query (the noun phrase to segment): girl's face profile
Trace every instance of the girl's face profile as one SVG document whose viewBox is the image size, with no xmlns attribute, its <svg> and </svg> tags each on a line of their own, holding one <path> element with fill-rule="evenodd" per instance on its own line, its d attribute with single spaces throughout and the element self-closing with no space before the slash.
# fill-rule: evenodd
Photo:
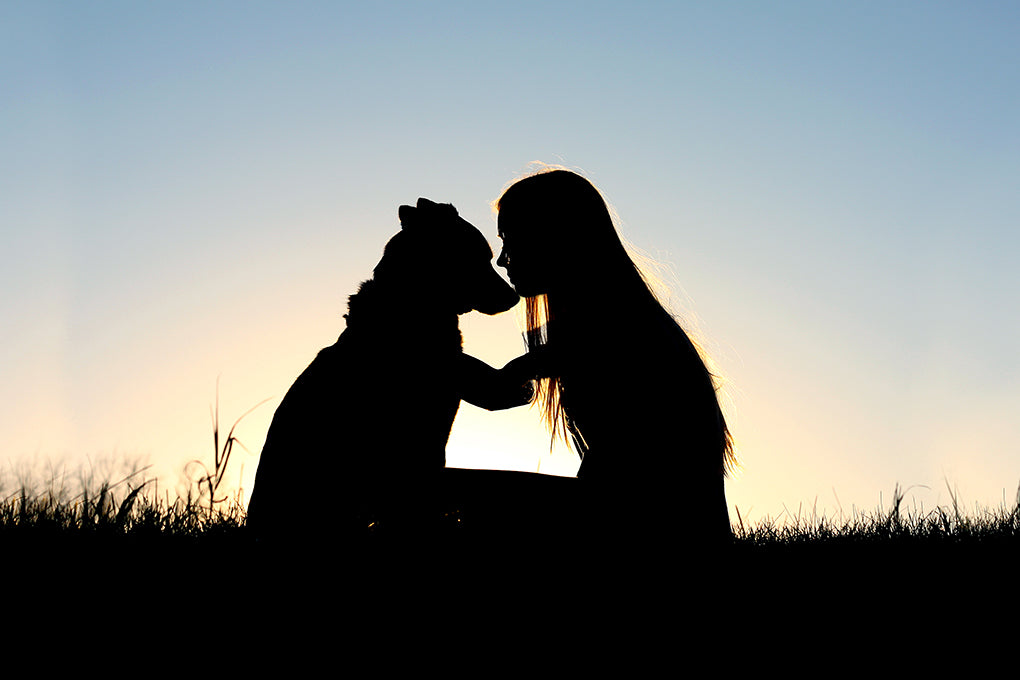
<svg viewBox="0 0 1020 680">
<path fill-rule="evenodd" d="M 509 278 L 517 293 L 523 297 L 531 297 L 547 293 L 549 274 L 548 267 L 543 267 L 540 262 L 541 244 L 535 242 L 534 234 L 539 231 L 533 221 L 515 211 L 507 215 L 507 210 L 501 210 L 498 217 L 498 230 L 502 243 L 502 249 L 495 264 L 506 269 Z"/>
</svg>

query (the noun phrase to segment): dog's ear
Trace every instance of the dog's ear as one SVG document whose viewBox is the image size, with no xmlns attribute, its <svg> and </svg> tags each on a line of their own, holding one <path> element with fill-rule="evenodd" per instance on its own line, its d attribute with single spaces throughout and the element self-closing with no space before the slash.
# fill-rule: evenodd
<svg viewBox="0 0 1020 680">
<path fill-rule="evenodd" d="M 399 218 L 402 228 L 406 229 L 415 225 L 417 221 L 417 209 L 414 207 L 405 205 L 401 205 L 398 210 Z"/>
<path fill-rule="evenodd" d="M 457 217 L 458 213 L 456 209 L 452 204 L 444 203 L 437 203 L 425 198 L 419 198 L 417 202 L 417 208 L 423 219 L 427 216 L 430 219 L 453 219 Z"/>
<path fill-rule="evenodd" d="M 417 201 L 417 208 L 421 209 L 424 211 L 432 212 L 436 211 L 442 207 L 445 207 L 445 204 L 439 204 L 420 196 Z"/>
<path fill-rule="evenodd" d="M 434 223 L 440 220 L 450 220 L 459 217 L 456 208 L 451 204 L 440 204 L 425 198 L 418 198 L 416 206 L 400 206 L 398 212 L 403 229 L 414 228 L 429 223 Z"/>
</svg>

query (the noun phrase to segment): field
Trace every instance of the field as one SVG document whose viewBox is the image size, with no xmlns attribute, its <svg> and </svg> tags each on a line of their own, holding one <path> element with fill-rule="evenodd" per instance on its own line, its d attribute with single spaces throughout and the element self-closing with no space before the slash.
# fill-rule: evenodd
<svg viewBox="0 0 1020 680">
<path fill-rule="evenodd" d="M 92 558 L 145 552 L 184 556 L 200 562 L 207 555 L 234 556 L 252 561 L 269 550 L 246 531 L 244 510 L 238 498 L 220 494 L 215 474 L 198 476 L 186 494 L 172 498 L 169 492 L 160 492 L 155 480 L 144 480 L 144 470 L 136 469 L 117 479 L 96 480 L 79 472 L 75 485 L 54 474 L 42 487 L 23 482 L 14 488 L 0 489 L 0 548 L 6 556 L 54 551 L 72 551 Z M 922 509 L 904 507 L 902 490 L 895 487 L 889 508 L 837 517 L 805 515 L 745 524 L 739 514 L 733 518 L 733 544 L 725 548 L 726 561 L 788 568 L 813 563 L 838 571 L 906 560 L 929 560 L 944 567 L 967 569 L 1015 557 L 1020 551 L 1020 503 L 966 515 L 955 502 L 949 507 Z M 436 521 L 427 540 L 454 552 L 471 549 L 484 542 L 486 530 L 456 511 Z M 399 550 L 385 529 L 368 525 L 362 535 L 347 538 L 362 552 Z M 672 537 L 663 537 L 663 546 L 646 546 L 652 555 L 683 548 L 685 529 L 681 524 Z M 341 550 L 335 539 L 325 537 L 311 549 Z M 301 526 L 300 505 L 295 501 L 295 530 Z"/>
<path fill-rule="evenodd" d="M 56 622 L 125 639 L 137 635 L 158 646 L 160 631 L 210 640 L 211 646 L 193 653 L 221 659 L 217 644 L 265 645 L 279 654 L 283 639 L 320 640 L 316 659 L 338 645 L 362 644 L 349 635 L 337 643 L 335 625 L 354 619 L 371 643 L 415 623 L 441 647 L 475 637 L 491 644 L 494 636 L 522 636 L 528 645 L 551 636 L 580 645 L 598 636 L 708 655 L 728 654 L 730 640 L 744 637 L 771 644 L 791 638 L 802 641 L 861 635 L 879 643 L 883 635 L 896 635 L 899 650 L 928 645 L 941 627 L 969 629 L 997 620 L 1013 606 L 1013 569 L 1020 551 L 1020 514 L 1015 506 L 967 516 L 954 507 L 918 511 L 904 508 L 898 488 L 888 509 L 842 518 L 806 517 L 746 526 L 735 516 L 733 545 L 711 551 L 685 542 L 685 526 L 653 545 L 582 544 L 556 541 L 497 540 L 455 513 L 443 519 L 431 535 L 414 540 L 391 540 L 384 531 L 368 527 L 361 537 L 322 537 L 313 542 L 267 545 L 255 540 L 244 527 L 244 511 L 234 498 L 215 495 L 215 483 L 200 479 L 192 494 L 172 499 L 136 474 L 70 489 L 51 483 L 35 489 L 23 484 L 0 495 L 0 577 L 5 585 L 6 623 L 21 632 L 53 627 Z"/>
</svg>

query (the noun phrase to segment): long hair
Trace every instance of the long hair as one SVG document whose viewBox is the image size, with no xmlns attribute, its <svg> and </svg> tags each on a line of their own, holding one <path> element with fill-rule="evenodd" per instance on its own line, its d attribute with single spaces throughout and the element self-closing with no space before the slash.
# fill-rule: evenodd
<svg viewBox="0 0 1020 680">
<path fill-rule="evenodd" d="M 532 238 L 551 254 L 547 261 L 556 264 L 551 276 L 559 283 L 547 294 L 526 297 L 525 324 L 529 350 L 549 342 L 551 336 L 559 347 L 569 352 L 579 350 L 595 333 L 617 327 L 622 333 L 665 337 L 658 348 L 680 369 L 679 374 L 706 387 L 699 399 L 712 400 L 705 411 L 714 422 L 711 445 L 717 450 L 721 471 L 730 472 L 735 466 L 734 444 L 718 401 L 716 377 L 708 370 L 703 353 L 660 301 L 648 279 L 629 254 L 615 226 L 613 216 L 603 195 L 586 179 L 569 170 L 548 167 L 511 183 L 493 205 L 497 211 L 526 209 L 528 215 L 541 217 L 538 225 L 517 228 L 543 229 Z M 561 375 L 552 375 L 538 381 L 537 402 L 553 438 L 572 436 L 582 457 L 587 447 L 584 438 L 570 418 L 570 398 Z"/>
</svg>

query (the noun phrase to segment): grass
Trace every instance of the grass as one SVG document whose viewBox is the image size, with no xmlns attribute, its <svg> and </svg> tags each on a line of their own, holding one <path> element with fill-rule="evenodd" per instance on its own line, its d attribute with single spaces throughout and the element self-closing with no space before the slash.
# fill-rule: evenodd
<svg viewBox="0 0 1020 680">
<path fill-rule="evenodd" d="M 956 494 L 949 488 L 951 503 L 949 507 L 936 507 L 928 510 L 904 507 L 905 491 L 896 484 L 890 508 L 886 510 L 879 509 L 871 513 L 857 512 L 832 518 L 815 514 L 806 517 L 799 511 L 782 522 L 766 519 L 754 525 L 745 525 L 738 512 L 735 528 L 735 538 L 738 545 L 765 550 L 787 549 L 815 546 L 867 546 L 938 547 L 984 544 L 1010 544 L 1020 542 L 1020 489 L 1014 506 L 979 510 L 971 516 L 962 512 Z"/>
<path fill-rule="evenodd" d="M 429 550 L 431 574 L 458 572 L 464 564 L 485 564 L 484 578 L 520 567 L 551 574 L 571 574 L 565 563 L 601 571 L 608 582 L 627 583 L 627 574 L 642 576 L 629 582 L 655 583 L 649 572 L 675 582 L 676 571 L 704 566 L 714 571 L 716 582 L 739 592 L 764 587 L 786 594 L 814 589 L 831 593 L 835 584 L 851 583 L 893 600 L 904 597 L 905 587 L 917 594 L 927 589 L 950 593 L 955 583 L 995 583 L 991 578 L 1020 554 L 1020 489 L 1014 505 L 965 513 L 950 487 L 950 505 L 928 509 L 904 506 L 905 491 L 897 484 L 889 508 L 831 516 L 799 512 L 751 523 L 735 512 L 733 545 L 719 561 L 696 550 L 683 551 L 684 525 L 648 551 L 656 562 L 614 552 L 612 546 L 587 546 L 584 556 L 563 550 L 554 553 L 519 545 L 512 556 L 500 549 L 494 560 L 479 559 L 470 533 L 464 533 L 456 521 L 446 521 Z M 194 460 L 186 466 L 187 491 L 173 497 L 146 475 L 148 468 L 124 462 L 84 466 L 75 471 L 50 466 L 43 475 L 17 474 L 11 485 L 0 470 L 0 576 L 16 583 L 20 574 L 25 582 L 61 582 L 73 574 L 110 579 L 110 587 L 124 590 L 124 574 L 135 573 L 137 579 L 176 582 L 186 575 L 199 590 L 198 601 L 210 609 L 232 579 L 250 577 L 253 585 L 278 566 L 245 529 L 245 513 L 240 491 L 232 497 L 223 491 L 234 445 L 242 446 L 234 434 L 242 415 L 221 439 L 217 407 L 212 411 L 214 453 L 211 467 Z M 353 551 L 328 538 L 306 555 L 286 553 L 286 569 L 298 570 L 306 587 L 328 580 L 343 583 L 337 574 L 351 567 L 353 555 L 376 574 L 380 564 L 393 562 L 394 545 L 374 541 L 371 529 Z M 401 579 L 422 564 L 412 550 L 397 561 Z M 311 520 L 322 526 L 321 518 L 303 518 L 297 509 L 295 523 Z M 365 561 L 364 548 L 381 547 Z M 307 575 L 310 567 L 320 570 L 318 580 Z"/>
<path fill-rule="evenodd" d="M 192 489 L 183 497 L 160 496 L 158 481 L 144 478 L 146 468 L 134 469 L 118 479 L 96 479 L 92 469 L 78 470 L 78 484 L 68 484 L 69 474 L 52 474 L 43 486 L 34 486 L 25 481 L 5 494 L 0 486 L 0 541 L 29 540 L 89 539 L 167 541 L 193 540 L 210 541 L 244 540 L 244 510 L 239 497 L 215 496 L 226 468 L 221 464 L 192 482 Z M 950 507 L 937 507 L 927 510 L 903 507 L 904 491 L 896 485 L 890 509 L 832 517 L 801 514 L 747 524 L 738 512 L 734 520 L 734 546 L 745 553 L 774 554 L 792 551 L 832 549 L 918 548 L 927 550 L 990 546 L 1009 548 L 1020 546 L 1020 503 L 968 515 L 962 512 L 954 495 Z M 682 539 L 683 527 L 678 532 Z"/>
<path fill-rule="evenodd" d="M 278 553 L 256 543 L 244 528 L 244 510 L 237 498 L 193 494 L 171 499 L 140 471 L 71 491 L 51 483 L 34 489 L 24 483 L 0 498 L 0 578 L 21 610 L 57 611 L 84 597 L 83 611 L 138 611 L 156 589 L 177 611 L 175 620 L 191 625 L 192 612 L 201 611 L 211 621 L 229 620 L 231 607 L 243 602 L 273 602 L 301 621 L 324 609 L 377 611 L 380 598 L 403 602 L 431 593 L 430 612 L 478 606 L 473 597 L 499 588 L 510 603 L 513 592 L 541 607 L 550 593 L 558 592 L 557 606 L 584 611 L 608 600 L 634 607 L 698 607 L 716 617 L 740 611 L 747 627 L 765 621 L 772 627 L 795 626 L 820 615 L 859 626 L 904 610 L 920 618 L 951 612 L 961 620 L 978 620 L 993 611 L 1012 582 L 1011 566 L 1020 552 L 1020 512 L 1015 506 L 966 515 L 956 505 L 923 511 L 903 507 L 903 492 L 897 486 L 890 509 L 833 518 L 812 515 L 748 523 L 735 516 L 733 546 L 719 556 L 683 549 L 683 527 L 644 556 L 589 545 L 580 553 L 544 544 L 530 549 L 517 543 L 512 551 L 477 544 L 452 521 L 426 548 L 373 541 L 345 544 L 335 541 Z M 605 598 L 592 599 L 592 583 Z M 701 581 L 691 588 L 692 573 Z"/>
<path fill-rule="evenodd" d="M 41 484 L 22 471 L 12 489 L 5 487 L 4 471 L 0 470 L 0 550 L 18 547 L 23 549 L 72 543 L 81 546 L 202 544 L 204 550 L 253 544 L 245 529 L 245 513 L 240 490 L 233 498 L 222 493 L 234 445 L 244 447 L 234 434 L 239 423 L 267 399 L 238 417 L 221 442 L 217 380 L 215 405 L 210 406 L 213 432 L 212 467 L 197 459 L 185 465 L 186 492 L 171 499 L 169 493 L 160 494 L 158 480 L 146 478 L 147 467 L 115 461 L 100 469 L 90 463 L 71 474 L 61 467 L 49 466 Z M 995 549 L 1015 553 L 1020 545 L 1020 487 L 1013 507 L 979 510 L 971 516 L 962 512 L 956 494 L 949 487 L 950 507 L 904 508 L 905 491 L 896 484 L 889 509 L 829 516 L 799 512 L 750 524 L 736 510 L 733 549 L 745 558 L 766 557 L 779 560 L 789 556 L 818 555 L 873 555 L 876 551 L 921 552 Z M 439 524 L 456 539 L 457 520 Z M 684 528 L 681 524 L 667 542 L 683 541 Z"/>
<path fill-rule="evenodd" d="M 892 631 L 904 650 L 903 634 L 918 633 L 917 649 L 929 648 L 927 621 L 981 622 L 999 614 L 1020 546 L 1020 491 L 1014 505 L 965 513 L 951 488 L 949 506 L 926 509 L 906 506 L 904 489 L 896 485 L 888 508 L 830 516 L 800 511 L 751 523 L 735 512 L 733 547 L 716 557 L 683 548 L 684 525 L 650 551 L 656 561 L 599 547 L 580 554 L 547 548 L 486 552 L 449 521 L 434 544 L 407 549 L 369 540 L 353 547 L 334 543 L 316 551 L 275 553 L 256 543 L 246 530 L 242 496 L 224 493 L 239 418 L 221 439 L 217 409 L 213 411 L 213 463 L 190 462 L 187 491 L 170 496 L 143 466 L 121 462 L 69 471 L 52 466 L 43 474 L 0 475 L 0 573 L 6 622 L 24 631 L 52 631 L 57 623 L 71 622 L 90 639 L 101 633 L 115 639 L 177 640 L 181 631 L 208 633 L 208 646 L 190 644 L 188 654 L 218 658 L 228 638 L 258 649 L 278 649 L 281 636 L 340 613 L 376 634 L 391 625 L 395 612 L 428 611 L 429 631 L 460 631 L 467 621 L 499 621 L 509 612 L 528 610 L 527 626 L 556 622 L 588 632 L 592 621 L 606 621 L 617 636 L 623 621 L 632 632 L 668 613 L 673 621 L 700 620 L 702 630 L 727 630 L 725 639 L 846 634 L 857 640 L 861 631 Z M 654 622 L 656 635 L 674 630 Z"/>
<path fill-rule="evenodd" d="M 201 545 L 203 550 L 237 547 L 251 542 L 244 529 L 245 514 L 240 491 L 233 498 L 222 494 L 234 446 L 244 447 L 234 434 L 242 419 L 267 401 L 260 402 L 239 417 L 220 442 L 218 383 L 215 403 L 211 408 L 214 450 L 211 468 L 199 460 L 189 461 L 184 470 L 188 490 L 172 499 L 168 493 L 160 494 L 158 480 L 146 477 L 149 468 L 123 461 L 110 461 L 98 469 L 90 461 L 75 471 L 48 464 L 44 482 L 39 483 L 23 470 L 15 475 L 20 479 L 12 491 L 5 488 L 0 475 L 0 546 L 6 553 L 69 548 L 107 553 L 123 549 L 181 549 L 182 545 Z"/>
<path fill-rule="evenodd" d="M 85 481 L 76 485 L 67 483 L 67 476 L 53 477 L 41 489 L 26 481 L 0 498 L 0 541 L 43 545 L 66 541 L 98 540 L 106 542 L 144 539 L 148 541 L 193 539 L 242 531 L 245 513 L 235 499 L 207 504 L 204 495 L 196 494 L 170 500 L 168 495 L 160 499 L 157 481 L 145 478 L 143 469 L 117 480 Z"/>
</svg>

